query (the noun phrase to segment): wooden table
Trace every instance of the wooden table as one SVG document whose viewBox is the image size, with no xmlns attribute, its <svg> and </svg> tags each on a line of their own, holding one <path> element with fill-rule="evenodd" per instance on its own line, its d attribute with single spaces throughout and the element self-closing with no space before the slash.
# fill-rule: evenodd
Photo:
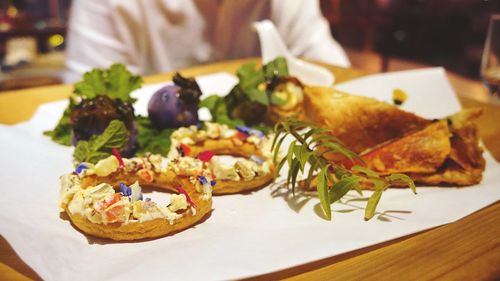
<svg viewBox="0 0 500 281">
<path fill-rule="evenodd" d="M 438 279 L 453 280 L 485 280 L 500 279 L 500 202 L 492 205 L 453 223 L 366 248 L 255 278 L 264 280 L 289 278 L 295 280 L 422 280 Z M 9 92 L 0 92 L 0 123 L 11 124 L 30 119 L 37 107 L 42 103 L 62 99 L 68 96 L 72 90 L 72 85 L 60 85 Z M 459 98 L 465 107 L 480 106 L 484 108 L 484 116 L 478 121 L 483 141 L 496 159 L 500 159 L 500 107 L 475 101 L 465 98 Z M 15 280 L 40 279 L 35 272 L 22 261 L 4 239 L 0 235 L 0 279 Z M 181 73 L 188 76 L 201 75 L 219 71 L 235 72 L 238 67 L 249 60 L 239 60 L 185 69 Z M 337 83 L 364 75 L 361 71 L 330 66 L 325 66 L 336 75 Z M 171 79 L 172 73 L 145 77 L 145 83 L 153 83 Z M 459 94 L 463 88 L 456 89 Z"/>
</svg>

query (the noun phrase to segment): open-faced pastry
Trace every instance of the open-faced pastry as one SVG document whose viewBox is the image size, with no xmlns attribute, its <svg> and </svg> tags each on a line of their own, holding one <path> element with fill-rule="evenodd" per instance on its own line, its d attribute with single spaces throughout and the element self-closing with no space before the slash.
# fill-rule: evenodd
<svg viewBox="0 0 500 281">
<path fill-rule="evenodd" d="M 178 175 L 197 173 L 190 171 L 182 171 L 182 167 L 190 166 L 206 169 L 218 181 L 213 190 L 213 194 L 228 194 L 248 191 L 263 187 L 275 178 L 275 169 L 270 148 L 272 136 L 266 136 L 260 131 L 237 125 L 237 129 L 231 129 L 225 125 L 214 123 L 206 122 L 204 130 L 194 126 L 180 128 L 171 135 L 172 144 L 169 158 L 176 162 L 172 167 Z M 234 164 L 227 164 L 220 160 L 218 155 L 227 155 L 243 157 L 234 160 Z"/>
<path fill-rule="evenodd" d="M 212 201 L 210 183 L 199 183 L 197 188 L 190 182 L 181 180 L 175 184 L 163 186 L 176 194 L 171 194 L 167 203 L 159 203 L 149 198 L 143 198 L 140 185 L 136 182 L 129 186 L 121 182 L 116 186 L 106 183 L 101 183 L 94 185 L 86 185 L 76 173 L 61 176 L 60 210 L 67 213 L 72 223 L 79 229 L 85 233 L 93 236 L 118 240 L 135 240 L 149 238 L 154 238 L 171 234 L 190 227 L 201 221 L 211 210 Z"/>
</svg>

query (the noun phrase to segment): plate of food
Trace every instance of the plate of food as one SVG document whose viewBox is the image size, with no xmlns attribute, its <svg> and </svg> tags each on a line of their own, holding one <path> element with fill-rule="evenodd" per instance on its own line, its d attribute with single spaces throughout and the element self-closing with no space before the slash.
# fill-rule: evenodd
<svg viewBox="0 0 500 281">
<path fill-rule="evenodd" d="M 500 178 L 499 166 L 481 147 L 474 122 L 481 110 L 461 110 L 441 68 L 388 74 L 361 78 L 333 88 L 302 84 L 298 78 L 289 75 L 285 59 L 278 58 L 260 68 L 253 64 L 242 65 L 236 74 L 218 73 L 197 77 L 175 76 L 172 82 L 141 86 L 141 78 L 133 75 L 120 65 L 89 71 L 75 87 L 74 94 L 66 101 L 42 105 L 30 121 L 14 126 L 0 126 L 3 146 L 1 152 L 4 186 L 12 187 L 1 196 L 0 231 L 22 259 L 44 279 L 171 278 L 188 280 L 244 278 L 273 272 L 358 249 L 454 221 L 499 200 L 500 192 L 493 186 Z"/>
</svg>

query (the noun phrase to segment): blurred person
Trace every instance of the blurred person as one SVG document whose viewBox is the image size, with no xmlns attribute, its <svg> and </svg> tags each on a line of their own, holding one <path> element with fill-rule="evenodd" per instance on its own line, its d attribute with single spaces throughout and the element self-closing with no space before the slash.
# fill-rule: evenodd
<svg viewBox="0 0 500 281">
<path fill-rule="evenodd" d="M 106 67 L 115 62 L 123 63 L 138 74 L 153 74 L 216 61 L 249 57 L 260 56 L 259 38 L 251 26 L 254 21 L 269 19 L 274 22 L 286 45 L 294 55 L 340 66 L 349 67 L 350 63 L 342 47 L 332 38 L 327 20 L 322 16 L 318 0 L 185 0 L 74 0 L 72 5 L 68 33 L 66 60 L 67 73 L 66 82 L 73 82 L 79 79 L 83 73 L 94 67 Z"/>
</svg>

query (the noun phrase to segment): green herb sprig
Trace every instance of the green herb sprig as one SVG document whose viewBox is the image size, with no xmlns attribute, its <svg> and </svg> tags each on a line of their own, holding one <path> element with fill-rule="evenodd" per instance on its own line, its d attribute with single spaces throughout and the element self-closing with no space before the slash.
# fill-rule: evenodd
<svg viewBox="0 0 500 281">
<path fill-rule="evenodd" d="M 131 96 L 131 92 L 141 87 L 143 81 L 140 76 L 136 76 L 129 72 L 123 64 L 113 64 L 107 69 L 94 69 L 85 73 L 82 80 L 74 85 L 74 92 L 69 98 L 69 103 L 58 123 L 53 130 L 45 131 L 44 135 L 51 137 L 52 140 L 62 145 L 71 146 L 71 140 L 72 127 L 70 123 L 70 111 L 78 104 L 80 99 L 85 98 L 93 98 L 99 95 L 106 95 L 113 99 L 120 99 L 124 102 L 129 103 L 133 103 L 137 100 Z"/>
<path fill-rule="evenodd" d="M 236 72 L 239 82 L 232 89 L 229 94 L 223 97 L 214 95 L 207 97 L 200 102 L 199 107 L 204 107 L 208 109 L 212 116 L 212 121 L 227 125 L 233 128 L 238 125 L 244 125 L 259 129 L 266 131 L 271 131 L 271 126 L 267 126 L 265 119 L 269 106 L 279 106 L 287 102 L 271 92 L 262 85 L 268 84 L 278 77 L 288 76 L 289 74 L 286 58 L 278 57 L 269 62 L 259 69 L 255 63 L 250 63 L 242 65 Z"/>
<path fill-rule="evenodd" d="M 93 98 L 99 95 L 106 95 L 113 99 L 120 99 L 124 102 L 129 103 L 133 103 L 137 100 L 130 95 L 132 91 L 141 87 L 143 79 L 139 76 L 135 76 L 127 70 L 123 64 L 113 64 L 107 69 L 100 69 L 96 68 L 84 74 L 83 80 L 75 84 L 74 93 L 82 97 L 89 98 Z"/>
<path fill-rule="evenodd" d="M 95 163 L 111 155 L 112 149 L 115 148 L 120 149 L 124 147 L 129 138 L 129 134 L 123 122 L 113 119 L 101 135 L 91 137 L 89 141 L 79 141 L 74 151 L 73 156 L 76 163 L 86 162 L 91 163 Z"/>
<path fill-rule="evenodd" d="M 275 136 L 271 148 L 278 172 L 287 164 L 289 168 L 287 177 L 286 186 L 292 189 L 292 193 L 295 194 L 295 190 L 298 185 L 299 172 L 305 174 L 307 164 L 309 168 L 305 182 L 306 187 L 310 187 L 313 179 L 317 178 L 317 194 L 320 200 L 320 204 L 328 221 L 332 219 L 331 205 L 345 196 L 349 190 L 354 190 L 362 196 L 362 186 L 371 186 L 374 190 L 366 205 L 364 217 L 367 221 L 374 216 L 383 191 L 392 186 L 406 185 L 416 194 L 415 185 L 411 178 L 403 174 L 394 174 L 387 176 L 381 176 L 374 171 L 364 166 L 356 165 L 349 169 L 330 161 L 325 157 L 325 153 L 338 153 L 353 161 L 364 163 L 358 155 L 347 148 L 334 136 L 330 135 L 328 129 L 320 128 L 309 123 L 295 119 L 287 119 L 275 124 Z M 279 160 L 279 152 L 287 135 L 294 138 L 287 150 L 286 156 Z"/>
<path fill-rule="evenodd" d="M 151 124 L 151 120 L 147 117 L 142 116 L 138 115 L 140 116 L 136 116 L 136 123 L 138 135 L 137 136 L 137 148 L 136 155 L 145 155 L 147 152 L 164 155 L 167 155 L 170 149 L 171 143 L 171 134 L 177 129 L 171 128 L 166 128 L 162 130 L 158 130 Z"/>
</svg>

